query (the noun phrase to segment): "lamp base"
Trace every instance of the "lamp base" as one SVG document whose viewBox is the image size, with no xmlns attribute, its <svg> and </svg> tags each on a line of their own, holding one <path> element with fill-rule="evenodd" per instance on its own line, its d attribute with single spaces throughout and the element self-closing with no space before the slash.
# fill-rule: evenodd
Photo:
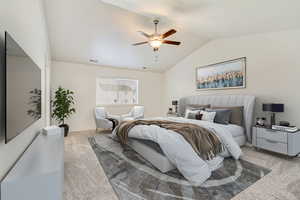
<svg viewBox="0 0 300 200">
<path fill-rule="evenodd" d="M 275 113 L 272 113 L 271 115 L 271 119 L 270 120 L 271 126 L 276 124 L 276 118 Z"/>
</svg>

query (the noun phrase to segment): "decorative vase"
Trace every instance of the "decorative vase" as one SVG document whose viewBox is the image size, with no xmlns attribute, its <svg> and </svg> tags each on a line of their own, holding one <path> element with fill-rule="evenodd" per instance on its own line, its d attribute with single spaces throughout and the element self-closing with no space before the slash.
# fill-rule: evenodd
<svg viewBox="0 0 300 200">
<path fill-rule="evenodd" d="M 67 137 L 68 135 L 69 130 L 69 126 L 66 124 L 62 124 L 58 126 L 64 129 L 64 137 Z"/>
<path fill-rule="evenodd" d="M 256 125 L 261 126 L 265 126 L 266 124 L 266 118 L 262 117 L 263 118 L 256 118 Z"/>
<path fill-rule="evenodd" d="M 169 108 L 167 114 L 172 114 L 173 113 L 173 109 L 171 108 Z"/>
</svg>

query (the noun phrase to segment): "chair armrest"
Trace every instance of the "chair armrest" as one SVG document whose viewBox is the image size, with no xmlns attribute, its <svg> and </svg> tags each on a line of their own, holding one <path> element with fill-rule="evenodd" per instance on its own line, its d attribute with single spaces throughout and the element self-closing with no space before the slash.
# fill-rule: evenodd
<svg viewBox="0 0 300 200">
<path fill-rule="evenodd" d="M 112 118 L 117 120 L 120 121 L 121 116 L 117 115 L 114 115 L 107 113 L 107 118 Z"/>
<path fill-rule="evenodd" d="M 106 123 L 104 122 L 108 123 L 111 121 L 105 118 L 96 118 L 96 121 L 102 122 Z"/>
<path fill-rule="evenodd" d="M 133 117 L 131 113 L 127 113 L 129 114 L 125 114 L 121 115 L 122 120 L 124 118 Z"/>
<path fill-rule="evenodd" d="M 106 128 L 108 129 L 112 127 L 112 122 L 110 120 L 103 118 L 96 118 L 96 127 L 99 128 L 103 128 L 107 129 Z"/>
</svg>

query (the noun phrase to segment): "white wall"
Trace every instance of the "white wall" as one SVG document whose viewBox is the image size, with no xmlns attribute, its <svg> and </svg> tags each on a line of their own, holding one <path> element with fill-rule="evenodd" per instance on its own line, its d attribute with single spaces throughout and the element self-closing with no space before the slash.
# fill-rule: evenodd
<svg viewBox="0 0 300 200">
<path fill-rule="evenodd" d="M 145 117 L 151 117 L 160 116 L 167 111 L 161 109 L 162 107 L 162 90 L 163 74 L 159 73 L 131 70 L 122 69 L 92 65 L 91 65 L 52 61 L 51 72 L 51 84 L 52 92 L 59 86 L 75 91 L 76 107 L 76 112 L 70 119 L 66 121 L 70 126 L 70 131 L 75 131 L 93 129 L 95 128 L 94 115 L 94 109 L 96 105 L 96 77 L 109 77 L 126 78 L 139 80 L 139 104 L 145 106 Z M 124 114 L 128 112 L 132 106 L 123 106 L 114 105 L 106 107 L 108 111 L 113 114 Z"/>
<path fill-rule="evenodd" d="M 189 95 L 212 94 L 249 94 L 257 96 L 256 115 L 259 116 L 267 115 L 261 111 L 261 106 L 262 102 L 277 102 L 284 103 L 286 108 L 285 113 L 278 114 L 278 120 L 286 120 L 300 127 L 300 91 L 299 87 L 300 63 L 299 55 L 300 49 L 300 31 L 286 31 L 282 32 L 254 35 L 235 38 L 231 38 L 215 40 L 208 43 L 177 64 L 172 68 L 165 72 L 165 92 L 164 107 L 170 106 L 171 99 L 177 99 L 181 97 Z M 195 86 L 195 68 L 197 67 L 246 56 L 247 58 L 247 89 L 220 90 L 200 91 L 196 91 Z"/>
<path fill-rule="evenodd" d="M 1 1 L 0 12 L 0 39 L 3 47 L 4 33 L 5 29 L 18 43 L 31 57 L 41 69 L 42 73 L 42 90 L 43 94 L 42 99 L 42 119 L 41 119 L 25 130 L 13 140 L 7 144 L 0 140 L 0 180 L 4 177 L 6 173 L 32 140 L 34 136 L 45 124 L 46 119 L 45 118 L 46 109 L 45 102 L 46 102 L 45 95 L 45 64 L 50 61 L 45 59 L 49 58 L 48 38 L 46 28 L 44 13 L 43 2 L 42 0 L 29 0 L 25 1 L 13 0 Z M 3 99 L 4 95 L 2 90 L 1 93 L 2 101 L 0 102 L 3 107 Z M 0 57 L 1 62 L 0 63 L 3 64 L 3 57 Z M 3 48 L 1 50 L 1 55 L 3 55 Z"/>
</svg>

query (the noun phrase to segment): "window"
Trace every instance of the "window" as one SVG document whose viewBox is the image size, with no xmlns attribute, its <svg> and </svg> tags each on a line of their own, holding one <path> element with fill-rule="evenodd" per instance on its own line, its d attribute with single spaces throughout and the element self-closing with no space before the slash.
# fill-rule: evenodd
<svg viewBox="0 0 300 200">
<path fill-rule="evenodd" d="M 138 80 L 127 79 L 115 78 L 97 78 L 96 83 L 96 105 L 115 104 L 138 104 Z"/>
</svg>

